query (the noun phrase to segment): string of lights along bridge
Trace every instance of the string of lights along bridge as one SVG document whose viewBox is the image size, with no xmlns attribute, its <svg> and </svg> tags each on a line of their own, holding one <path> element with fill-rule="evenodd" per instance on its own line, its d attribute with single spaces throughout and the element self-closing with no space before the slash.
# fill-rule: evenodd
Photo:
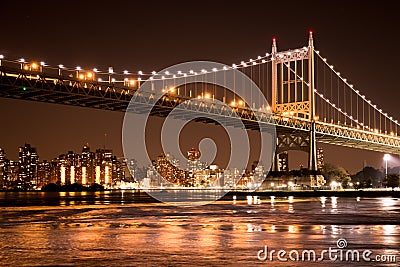
<svg viewBox="0 0 400 267">
<path fill-rule="evenodd" d="M 272 39 L 272 49 L 268 53 L 233 64 L 210 69 L 167 70 L 158 72 L 128 71 L 117 72 L 110 66 L 107 71 L 79 67 L 70 68 L 63 65 L 51 66 L 42 61 L 29 61 L 25 59 L 11 60 L 0 54 L 0 97 L 56 103 L 125 112 L 127 109 L 133 112 L 141 112 L 141 107 L 146 105 L 153 106 L 152 115 L 165 117 L 176 107 L 187 113 L 211 113 L 215 116 L 231 117 L 235 127 L 234 119 L 239 118 L 246 128 L 262 131 L 259 125 L 272 125 L 276 127 L 277 135 L 277 154 L 290 150 L 301 150 L 309 153 L 309 169 L 316 170 L 316 142 L 359 148 L 395 154 L 400 154 L 399 122 L 380 108 L 364 95 L 314 48 L 313 35 L 310 31 L 308 45 L 303 47 L 279 52 L 276 39 Z M 239 70 L 254 82 L 250 86 L 258 87 L 270 105 L 264 105 L 259 95 L 252 94 L 254 88 L 243 88 L 246 84 L 242 75 L 234 77 Z M 152 90 L 139 94 L 135 94 L 146 82 L 151 83 Z M 244 89 L 245 94 L 240 97 L 235 92 Z M 234 88 L 226 89 L 230 78 Z M 134 95 L 136 105 L 128 105 Z M 160 93 L 163 95 L 160 99 L 153 97 Z"/>
</svg>

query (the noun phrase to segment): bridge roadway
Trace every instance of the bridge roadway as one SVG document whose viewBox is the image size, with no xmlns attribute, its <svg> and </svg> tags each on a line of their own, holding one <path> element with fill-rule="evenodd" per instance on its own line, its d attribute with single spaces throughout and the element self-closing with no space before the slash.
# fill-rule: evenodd
<svg viewBox="0 0 400 267">
<path fill-rule="evenodd" d="M 240 127 L 240 120 L 247 129 L 260 131 L 269 131 L 275 126 L 278 134 L 297 136 L 307 136 L 311 126 L 310 120 L 296 117 L 285 116 L 264 111 L 252 111 L 251 109 L 234 107 L 231 109 L 211 99 L 190 99 L 184 96 L 169 94 L 155 101 L 151 93 L 138 95 L 135 99 L 135 105 L 128 105 L 135 91 L 133 88 L 115 83 L 82 80 L 67 76 L 42 74 L 42 72 L 28 71 L 4 66 L 0 66 L 0 97 L 76 106 L 123 112 L 127 110 L 140 113 L 152 107 L 150 115 L 155 116 L 166 117 L 174 108 L 183 103 L 175 112 L 179 117 L 184 118 L 190 115 L 196 115 L 196 121 L 207 123 L 215 123 L 213 119 L 200 117 L 202 113 L 212 117 L 223 119 L 229 125 Z M 316 127 L 316 137 L 318 142 L 395 154 L 400 154 L 400 138 L 396 135 L 378 133 L 345 125 L 332 124 L 319 121 L 315 121 Z"/>
</svg>

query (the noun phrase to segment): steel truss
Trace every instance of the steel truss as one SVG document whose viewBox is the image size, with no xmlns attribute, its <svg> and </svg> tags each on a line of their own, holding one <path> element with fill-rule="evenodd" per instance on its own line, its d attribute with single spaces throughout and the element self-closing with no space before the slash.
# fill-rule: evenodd
<svg viewBox="0 0 400 267">
<path fill-rule="evenodd" d="M 309 119 L 290 116 L 264 111 L 254 111 L 248 108 L 229 107 L 211 99 L 192 99 L 182 96 L 166 94 L 159 99 L 153 93 L 136 94 L 133 103 L 129 104 L 135 92 L 131 88 L 110 83 L 91 81 L 83 81 L 67 76 L 59 76 L 43 75 L 43 73 L 20 70 L 2 66 L 0 70 L 0 97 L 60 104 L 123 112 L 128 111 L 140 113 L 152 106 L 150 115 L 165 117 L 174 109 L 175 117 L 184 119 L 195 113 L 198 121 L 206 123 L 215 123 L 214 118 L 225 121 L 227 126 L 240 127 L 244 125 L 246 129 L 260 131 L 272 131 L 275 125 L 281 147 L 276 148 L 278 153 L 282 152 L 290 148 L 304 150 L 309 141 L 307 135 L 311 129 L 311 123 Z M 315 128 L 316 138 L 318 142 L 395 154 L 400 154 L 400 141 L 399 137 L 359 129 L 349 126 L 338 125 L 315 121 Z"/>
</svg>

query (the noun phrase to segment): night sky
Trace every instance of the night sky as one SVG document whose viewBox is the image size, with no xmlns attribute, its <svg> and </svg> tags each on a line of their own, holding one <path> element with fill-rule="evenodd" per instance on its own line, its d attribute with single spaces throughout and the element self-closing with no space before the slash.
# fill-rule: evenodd
<svg viewBox="0 0 400 267">
<path fill-rule="evenodd" d="M 396 119 L 400 119 L 399 109 L 400 89 L 398 84 L 400 55 L 399 9 L 397 1 L 242 1 L 238 4 L 231 1 L 178 1 L 91 1 L 1 1 L 1 17 L 0 52 L 7 58 L 16 59 L 23 57 L 28 60 L 43 61 L 51 65 L 63 64 L 70 67 L 80 66 L 87 69 L 96 67 L 104 70 L 111 66 L 120 73 L 123 69 L 149 71 L 162 69 L 174 64 L 195 60 L 208 60 L 231 64 L 269 52 L 272 38 L 277 37 L 279 51 L 307 45 L 308 30 L 314 30 L 315 46 L 328 60 L 364 94 Z M 123 113 L 88 109 L 68 106 L 4 99 L 0 99 L 1 128 L 0 135 L 0 147 L 4 148 L 11 159 L 17 159 L 17 148 L 27 142 L 37 147 L 40 159 L 50 159 L 69 150 L 79 152 L 84 144 L 89 143 L 93 149 L 104 145 L 113 148 L 117 155 L 122 156 L 121 133 Z M 379 167 L 383 164 L 382 153 L 324 146 L 326 161 L 341 165 L 351 172 L 361 169 L 364 161 L 369 165 Z M 305 153 L 292 153 L 291 168 L 308 161 Z"/>
</svg>

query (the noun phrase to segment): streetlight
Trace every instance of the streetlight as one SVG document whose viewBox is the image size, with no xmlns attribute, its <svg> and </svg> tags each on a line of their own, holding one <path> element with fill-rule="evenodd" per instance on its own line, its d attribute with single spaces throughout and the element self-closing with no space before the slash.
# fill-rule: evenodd
<svg viewBox="0 0 400 267">
<path fill-rule="evenodd" d="M 391 158 L 390 154 L 384 154 L 384 157 L 383 158 L 385 162 L 385 166 L 386 170 L 385 173 L 385 177 L 387 180 L 388 172 L 388 162 Z"/>
</svg>

